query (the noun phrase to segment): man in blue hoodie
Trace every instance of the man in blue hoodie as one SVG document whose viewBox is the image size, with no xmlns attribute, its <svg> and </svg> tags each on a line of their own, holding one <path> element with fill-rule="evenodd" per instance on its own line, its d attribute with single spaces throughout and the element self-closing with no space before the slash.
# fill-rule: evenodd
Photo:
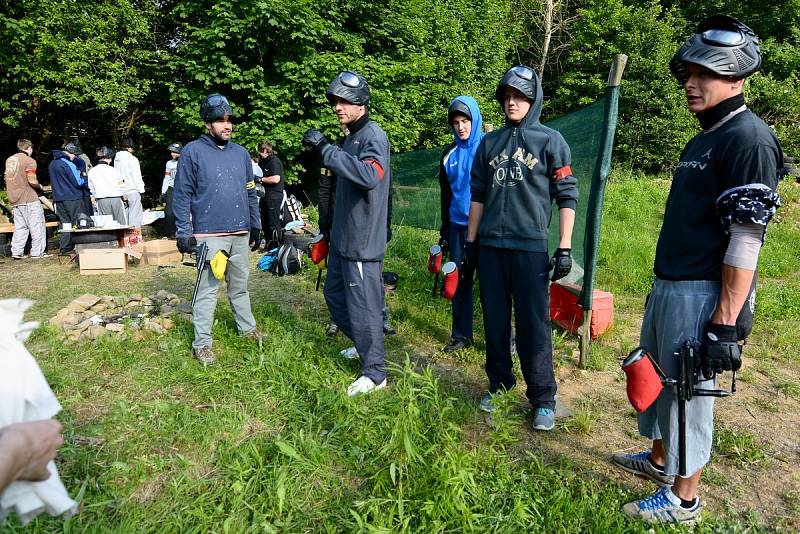
<svg viewBox="0 0 800 534">
<path fill-rule="evenodd" d="M 226 254 L 228 258 L 225 276 L 228 296 L 239 334 L 245 337 L 259 340 L 265 336 L 256 327 L 247 286 L 249 275 L 249 249 L 255 250 L 259 246 L 261 225 L 251 157 L 245 148 L 231 141 L 234 113 L 227 99 L 220 94 L 211 94 L 204 99 L 200 108 L 200 115 L 208 132 L 185 146 L 179 159 L 173 194 L 173 208 L 175 217 L 177 246 L 180 251 L 186 253 L 195 251 L 198 243 L 205 243 L 208 248 L 207 258 L 211 260 L 219 253 Z M 193 309 L 193 320 L 195 335 L 193 350 L 199 361 L 207 366 L 217 360 L 212 350 L 211 333 L 217 298 L 218 281 L 210 268 L 204 270 Z"/>
<path fill-rule="evenodd" d="M 74 162 L 76 158 L 77 147 L 70 141 L 61 149 L 52 151 L 53 160 L 49 165 L 48 169 L 56 212 L 63 229 L 65 224 L 70 228 L 76 225 L 79 215 L 84 212 L 84 191 L 87 187 L 86 182 Z M 70 254 L 75 249 L 71 239 L 71 233 L 62 231 L 60 238 L 60 254 Z"/>
<path fill-rule="evenodd" d="M 506 72 L 497 87 L 496 98 L 503 107 L 506 117 L 505 126 L 486 135 L 478 146 L 471 173 L 471 202 L 463 265 L 466 272 L 478 267 L 481 273 L 480 294 L 483 308 L 487 354 L 485 367 L 489 380 L 489 392 L 480 402 L 481 409 L 491 412 L 494 408 L 493 395 L 516 386 L 510 346 L 512 301 L 515 312 L 516 346 L 527 388 L 526 395 L 535 411 L 531 426 L 537 430 L 551 430 L 554 426 L 556 385 L 553 368 L 548 273 L 553 268 L 552 281 L 566 276 L 571 268 L 571 237 L 578 197 L 577 182 L 572 174 L 570 149 L 560 133 L 542 125 L 539 120 L 542 104 L 542 91 L 538 76 L 532 68 L 518 64 Z M 559 208 L 560 243 L 551 259 L 548 255 L 548 235 L 553 200 Z"/>
<path fill-rule="evenodd" d="M 463 248 L 467 232 L 470 203 L 470 173 L 476 149 L 483 137 L 482 128 L 482 117 L 476 101 L 470 96 L 458 96 L 451 101 L 448 111 L 448 122 L 454 135 L 454 142 L 443 153 L 440 161 L 439 174 L 442 224 L 440 230 L 439 245 L 449 250 L 451 259 L 457 265 L 461 265 Z M 473 341 L 473 276 L 462 277 L 452 301 L 452 330 L 450 342 L 442 349 L 447 354 L 470 346 Z"/>
</svg>

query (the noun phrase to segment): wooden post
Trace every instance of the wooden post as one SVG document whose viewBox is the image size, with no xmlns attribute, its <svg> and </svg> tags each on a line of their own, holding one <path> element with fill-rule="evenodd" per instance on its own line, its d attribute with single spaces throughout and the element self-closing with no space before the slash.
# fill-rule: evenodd
<svg viewBox="0 0 800 534">
<path fill-rule="evenodd" d="M 604 161 L 600 162 L 600 157 L 592 179 L 598 181 L 600 198 L 602 198 L 602 192 L 610 167 L 611 151 L 616 123 L 616 110 L 619 88 L 628 57 L 623 54 L 617 54 L 614 58 L 608 76 L 606 93 L 610 99 L 613 95 L 613 115 L 614 126 L 610 132 L 604 131 L 602 144 L 607 145 L 602 153 Z M 579 368 L 586 368 L 591 358 L 591 325 L 592 309 L 584 309 L 582 323 L 578 330 L 580 341 Z M 588 271 L 588 287 L 593 289 L 594 265 Z M 602 211 L 598 211 L 598 227 L 602 215 Z M 609 119 L 607 106 L 607 115 L 604 121 L 604 127 Z M 587 280 L 584 278 L 584 288 L 587 288 Z M 593 193 L 596 185 L 593 181 Z M 589 224 L 587 215 L 587 225 Z M 591 297 L 588 302 L 592 302 Z"/>
</svg>

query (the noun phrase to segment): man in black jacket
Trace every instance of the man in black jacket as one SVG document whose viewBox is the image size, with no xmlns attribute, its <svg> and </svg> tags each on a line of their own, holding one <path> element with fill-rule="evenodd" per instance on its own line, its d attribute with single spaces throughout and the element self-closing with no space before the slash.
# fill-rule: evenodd
<svg viewBox="0 0 800 534">
<path fill-rule="evenodd" d="M 361 375 L 346 390 L 350 396 L 367 393 L 386 386 L 386 379 L 381 312 L 384 301 L 382 278 L 382 265 L 387 243 L 388 198 L 391 180 L 390 147 L 385 132 L 369 118 L 367 109 L 370 93 L 367 81 L 356 73 L 344 71 L 331 82 L 326 94 L 341 124 L 347 128 L 348 133 L 340 146 L 332 144 L 316 129 L 311 129 L 303 136 L 303 144 L 316 149 L 321 156 L 323 166 L 331 170 L 336 181 L 336 188 L 327 276 L 324 293 L 332 318 L 343 332 L 354 341 L 355 347 L 342 352 L 342 356 L 361 359 Z"/>
<path fill-rule="evenodd" d="M 471 201 L 463 264 L 467 276 L 477 266 L 481 273 L 480 295 L 483 308 L 487 351 L 485 368 L 489 379 L 489 392 L 480 402 L 481 409 L 491 412 L 494 408 L 493 397 L 498 391 L 509 390 L 515 386 L 510 343 L 512 301 L 515 312 L 516 341 L 522 372 L 527 386 L 526 395 L 535 410 L 532 427 L 537 430 L 551 430 L 554 426 L 556 384 L 553 370 L 549 299 L 548 272 L 555 269 L 551 281 L 567 276 L 571 268 L 571 237 L 578 195 L 577 182 L 570 169 L 571 159 L 569 147 L 560 134 L 538 122 L 542 104 L 542 91 L 538 76 L 530 67 L 519 65 L 508 70 L 497 87 L 496 96 L 506 115 L 506 126 L 485 135 L 478 147 L 471 172 Z M 551 260 L 548 254 L 548 232 L 553 200 L 559 207 L 560 243 Z"/>
</svg>

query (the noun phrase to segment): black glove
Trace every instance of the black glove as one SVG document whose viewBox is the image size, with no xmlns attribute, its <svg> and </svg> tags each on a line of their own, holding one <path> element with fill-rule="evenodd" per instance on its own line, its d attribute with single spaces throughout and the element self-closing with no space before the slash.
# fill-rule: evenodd
<svg viewBox="0 0 800 534">
<path fill-rule="evenodd" d="M 449 251 L 449 247 L 447 237 L 445 234 L 440 234 L 440 238 L 438 242 L 438 246 L 440 246 L 443 255 L 447 255 Z"/>
<path fill-rule="evenodd" d="M 478 268 L 479 252 L 478 241 L 465 241 L 462 252 L 461 271 L 461 275 L 463 279 L 472 278 L 474 271 Z"/>
<path fill-rule="evenodd" d="M 737 371 L 741 366 L 741 348 L 737 342 L 737 334 L 735 325 L 724 325 L 712 323 L 708 323 L 704 330 L 702 342 L 702 354 L 706 357 L 703 366 L 703 373 L 706 378 L 710 378 L 716 373 L 727 371 Z"/>
<path fill-rule="evenodd" d="M 260 246 L 260 242 L 261 230 L 257 228 L 251 228 L 250 233 L 250 240 L 249 244 L 252 251 L 256 251 Z"/>
<path fill-rule="evenodd" d="M 324 135 L 317 129 L 312 128 L 307 131 L 303 137 L 302 142 L 303 145 L 311 148 L 315 148 L 320 152 L 328 142 Z"/>
<path fill-rule="evenodd" d="M 556 281 L 568 275 L 572 267 L 571 248 L 557 248 L 550 261 L 550 269 L 554 270 L 550 281 Z"/>
<path fill-rule="evenodd" d="M 161 194 L 159 198 L 159 202 L 162 204 L 166 204 L 167 200 L 167 195 L 164 193 L 165 194 Z"/>
<path fill-rule="evenodd" d="M 192 253 L 196 252 L 197 246 L 196 239 L 193 237 L 177 237 L 176 242 L 178 250 L 182 253 Z"/>
</svg>

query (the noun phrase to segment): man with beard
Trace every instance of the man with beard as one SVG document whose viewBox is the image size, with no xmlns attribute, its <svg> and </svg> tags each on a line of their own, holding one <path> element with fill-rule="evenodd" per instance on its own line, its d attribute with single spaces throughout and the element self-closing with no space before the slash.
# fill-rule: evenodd
<svg viewBox="0 0 800 534">
<path fill-rule="evenodd" d="M 174 186 L 173 201 L 178 249 L 183 253 L 194 252 L 200 243 L 208 247 L 207 259 L 213 259 L 219 252 L 228 256 L 226 273 L 227 291 L 239 335 L 258 340 L 265 336 L 256 327 L 247 286 L 249 274 L 249 249 L 255 250 L 259 244 L 261 227 L 251 158 L 245 148 L 231 141 L 234 113 L 226 97 L 219 94 L 211 94 L 204 99 L 200 107 L 200 115 L 208 132 L 185 146 L 181 152 Z M 211 269 L 206 268 L 203 272 L 193 310 L 194 339 L 193 350 L 199 361 L 207 366 L 216 360 L 212 347 L 211 333 L 217 298 L 218 281 Z"/>
</svg>

